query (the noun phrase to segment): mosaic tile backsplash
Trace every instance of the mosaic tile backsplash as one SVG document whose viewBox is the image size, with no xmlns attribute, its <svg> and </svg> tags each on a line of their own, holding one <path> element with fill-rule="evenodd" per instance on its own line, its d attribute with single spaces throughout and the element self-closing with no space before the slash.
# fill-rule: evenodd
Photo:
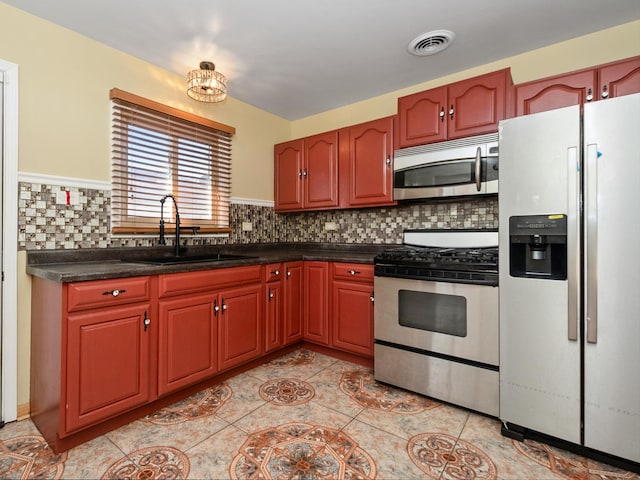
<svg viewBox="0 0 640 480">
<path fill-rule="evenodd" d="M 233 230 L 228 236 L 182 235 L 187 245 L 291 242 L 364 243 L 402 243 L 402 230 L 417 228 L 498 228 L 498 203 L 495 197 L 484 198 L 446 202 L 407 204 L 390 207 L 279 214 L 271 207 L 246 204 L 231 204 L 230 223 Z M 157 246 L 157 236 L 112 236 L 110 232 L 110 192 L 106 190 L 71 188 L 55 185 L 19 182 L 18 241 L 19 250 L 94 248 L 146 246 Z M 57 192 L 67 190 L 78 195 L 79 203 L 68 206 L 55 203 Z M 242 222 L 252 222 L 252 231 L 242 231 Z M 325 231 L 326 222 L 334 222 L 338 229 Z"/>
</svg>

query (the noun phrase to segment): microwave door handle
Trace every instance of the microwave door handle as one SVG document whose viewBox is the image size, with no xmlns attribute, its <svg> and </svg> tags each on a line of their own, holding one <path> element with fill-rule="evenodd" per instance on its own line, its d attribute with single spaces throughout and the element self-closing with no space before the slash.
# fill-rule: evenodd
<svg viewBox="0 0 640 480">
<path fill-rule="evenodd" d="M 478 147 L 476 151 L 475 166 L 475 178 L 476 188 L 478 192 L 481 190 L 481 156 L 482 152 L 480 147 Z"/>
</svg>

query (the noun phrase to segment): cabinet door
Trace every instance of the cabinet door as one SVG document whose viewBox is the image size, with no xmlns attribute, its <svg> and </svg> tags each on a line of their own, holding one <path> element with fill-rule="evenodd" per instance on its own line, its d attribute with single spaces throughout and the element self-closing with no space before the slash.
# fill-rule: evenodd
<svg viewBox="0 0 640 480">
<path fill-rule="evenodd" d="M 447 137 L 451 139 L 493 132 L 498 130 L 498 122 L 506 117 L 506 108 L 507 88 L 510 83 L 510 74 L 508 69 L 505 69 L 449 85 L 448 90 L 448 103 L 446 111 L 449 123 Z"/>
<path fill-rule="evenodd" d="M 580 105 L 588 101 L 589 96 L 593 97 L 596 86 L 596 69 L 590 69 L 564 75 L 559 75 L 517 85 L 515 89 L 516 115 L 520 116 L 576 105 Z"/>
<path fill-rule="evenodd" d="M 262 354 L 262 347 L 263 343 L 261 327 L 261 307 L 262 301 L 260 284 L 228 289 L 220 292 L 219 296 L 220 302 L 220 309 L 218 313 L 219 339 L 219 364 L 220 370 L 227 369 L 258 357 Z"/>
<path fill-rule="evenodd" d="M 158 394 L 162 395 L 179 389 L 202 380 L 215 374 L 217 370 L 217 326 L 214 307 L 216 306 L 217 296 L 210 294 L 201 295 L 187 295 L 177 298 L 159 302 L 159 313 L 158 378 Z"/>
<path fill-rule="evenodd" d="M 603 99 L 636 93 L 640 93 L 640 57 L 636 57 L 631 59 L 614 63 L 604 66 L 599 69 L 599 89 L 596 99 Z"/>
<path fill-rule="evenodd" d="M 62 380 L 66 383 L 66 432 L 71 432 L 80 428 L 94 424 L 150 401 L 149 370 L 150 329 L 157 327 L 153 321 L 145 330 L 145 319 L 149 318 L 151 310 L 150 303 L 127 306 L 115 307 L 83 313 L 72 314 L 68 316 L 66 354 L 67 378 Z"/>
<path fill-rule="evenodd" d="M 302 261 L 290 262 L 285 264 L 284 295 L 284 344 L 290 344 L 302 339 L 303 333 L 302 327 L 303 311 L 302 295 L 303 277 Z"/>
<path fill-rule="evenodd" d="M 275 145 L 274 150 L 274 155 L 275 159 L 274 172 L 275 211 L 301 209 L 303 206 L 303 188 L 302 178 L 304 166 L 303 163 L 303 140 L 295 140 L 288 142 Z"/>
<path fill-rule="evenodd" d="M 354 282 L 334 281 L 332 291 L 332 347 L 358 354 L 368 356 L 373 356 L 373 289 L 374 285 Z"/>
<path fill-rule="evenodd" d="M 445 140 L 447 136 L 447 88 L 441 87 L 398 98 L 398 147 L 403 148 Z"/>
<path fill-rule="evenodd" d="M 393 149 L 393 116 L 350 127 L 350 142 L 349 201 L 351 206 L 368 206 L 393 204 L 393 167 L 392 163 Z"/>
<path fill-rule="evenodd" d="M 265 318 L 265 329 L 264 333 L 265 347 L 265 353 L 278 349 L 283 345 L 283 290 L 281 281 L 266 283 Z"/>
<path fill-rule="evenodd" d="M 328 262 L 304 261 L 304 298 L 303 302 L 304 308 L 304 339 L 317 343 L 329 345 L 329 331 L 328 312 L 329 308 L 328 287 L 329 289 L 328 278 L 329 271 Z"/>
<path fill-rule="evenodd" d="M 305 208 L 334 207 L 338 206 L 338 131 L 332 131 L 310 137 L 304 138 L 304 156 L 305 168 L 303 172 L 303 184 L 304 200 L 303 204 Z"/>
</svg>

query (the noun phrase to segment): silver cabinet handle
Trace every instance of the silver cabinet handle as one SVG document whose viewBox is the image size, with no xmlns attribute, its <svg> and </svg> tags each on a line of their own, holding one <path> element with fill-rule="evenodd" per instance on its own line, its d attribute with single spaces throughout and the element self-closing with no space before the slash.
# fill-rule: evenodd
<svg viewBox="0 0 640 480">
<path fill-rule="evenodd" d="M 449 110 L 450 120 L 453 120 L 454 116 L 454 109 L 453 105 L 451 105 Z"/>
<path fill-rule="evenodd" d="M 347 272 L 351 275 L 356 275 L 362 273 L 359 271 L 354 270 L 350 270 Z"/>
<path fill-rule="evenodd" d="M 478 147 L 476 152 L 475 165 L 475 180 L 477 192 L 481 190 L 481 149 L 482 148 Z"/>
<path fill-rule="evenodd" d="M 441 122 L 444 122 L 445 116 L 445 114 L 444 107 L 442 107 L 440 112 L 439 115 Z"/>
<path fill-rule="evenodd" d="M 280 271 L 277 269 L 275 270 L 274 270 L 270 272 L 272 276 L 273 275 L 280 275 Z"/>
<path fill-rule="evenodd" d="M 303 174 L 301 169 L 300 171 L 299 169 L 298 176 L 301 178 Z"/>
<path fill-rule="evenodd" d="M 390 156 L 387 156 L 386 163 L 387 167 L 390 167 L 391 165 L 391 161 Z"/>
<path fill-rule="evenodd" d="M 217 316 L 217 314 L 220 309 L 218 305 L 217 306 L 217 301 L 214 301 L 213 308 L 214 316 Z"/>
<path fill-rule="evenodd" d="M 107 291 L 103 292 L 102 295 L 111 295 L 114 297 L 116 297 L 120 295 L 121 294 L 123 294 L 127 291 L 123 289 L 119 290 L 120 289 L 113 289 L 115 290 Z"/>
<path fill-rule="evenodd" d="M 143 321 L 144 331 L 146 332 L 151 322 L 151 320 L 147 317 L 147 313 L 145 310 L 144 314 L 144 318 Z"/>
<path fill-rule="evenodd" d="M 374 293 L 373 291 L 370 297 L 370 301 L 373 303 L 375 302 Z"/>
<path fill-rule="evenodd" d="M 291 272 L 289 271 L 287 271 L 286 274 L 287 277 L 290 277 L 291 276 Z"/>
<path fill-rule="evenodd" d="M 302 175 L 303 177 L 307 177 L 308 173 L 309 172 L 305 169 L 302 173 Z"/>
<path fill-rule="evenodd" d="M 596 271 L 598 255 L 597 248 L 597 219 L 598 215 L 597 208 L 597 144 L 587 145 L 585 176 L 586 174 L 585 187 L 585 210 L 586 216 L 585 220 L 586 226 L 586 260 L 585 271 L 587 272 L 586 285 L 586 338 L 588 343 L 597 343 L 598 330 L 597 303 L 597 278 Z"/>
<path fill-rule="evenodd" d="M 593 100 L 593 96 L 592 89 L 590 88 L 588 88 L 586 98 L 585 96 L 585 100 L 588 102 L 591 102 Z"/>
<path fill-rule="evenodd" d="M 604 85 L 601 94 L 601 98 L 604 99 L 608 98 L 609 96 L 608 88 L 607 85 Z"/>
<path fill-rule="evenodd" d="M 224 315 L 224 311 L 228 310 L 227 309 L 227 305 L 224 303 L 224 299 L 222 302 L 222 310 Z"/>
</svg>

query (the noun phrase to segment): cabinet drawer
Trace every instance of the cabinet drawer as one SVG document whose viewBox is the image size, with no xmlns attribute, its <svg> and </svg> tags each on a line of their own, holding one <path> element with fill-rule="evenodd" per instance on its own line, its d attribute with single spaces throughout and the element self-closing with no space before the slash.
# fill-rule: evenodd
<svg viewBox="0 0 640 480">
<path fill-rule="evenodd" d="M 159 298 L 187 293 L 191 293 L 207 291 L 225 286 L 245 284 L 246 283 L 259 283 L 262 279 L 262 265 L 225 268 L 210 270 L 170 274 L 160 275 L 158 283 Z"/>
<path fill-rule="evenodd" d="M 283 267 L 282 263 L 273 263 L 265 265 L 264 278 L 264 282 L 268 282 L 280 280 L 283 278 Z"/>
<path fill-rule="evenodd" d="M 105 280 L 70 283 L 67 288 L 67 310 L 70 312 L 102 307 L 117 305 L 149 300 L 150 296 L 150 276 L 141 277 L 121 278 Z"/>
<path fill-rule="evenodd" d="M 374 278 L 374 266 L 370 264 L 346 263 L 334 263 L 333 277 L 336 279 L 343 279 L 352 281 L 373 282 Z"/>
</svg>

